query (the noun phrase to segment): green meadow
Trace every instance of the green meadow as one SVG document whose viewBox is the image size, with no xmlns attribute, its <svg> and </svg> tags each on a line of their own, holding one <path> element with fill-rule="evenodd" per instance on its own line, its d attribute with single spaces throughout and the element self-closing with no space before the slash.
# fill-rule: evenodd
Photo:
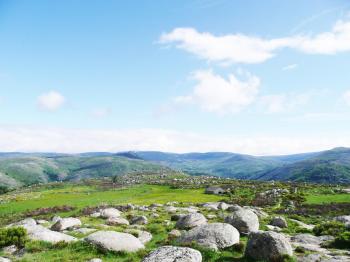
<svg viewBox="0 0 350 262">
<path fill-rule="evenodd" d="M 146 185 L 139 185 L 131 187 L 119 189 L 113 189 L 103 190 L 94 186 L 67 185 L 56 189 L 46 189 L 30 192 L 20 192 L 12 193 L 0 196 L 0 218 L 44 207 L 49 207 L 67 205 L 79 208 L 104 204 L 125 204 L 129 203 L 145 205 L 156 203 L 165 203 L 171 201 L 196 203 L 203 202 L 218 201 L 226 198 L 224 196 L 220 196 L 204 194 L 204 189 L 173 189 L 168 186 Z"/>
</svg>

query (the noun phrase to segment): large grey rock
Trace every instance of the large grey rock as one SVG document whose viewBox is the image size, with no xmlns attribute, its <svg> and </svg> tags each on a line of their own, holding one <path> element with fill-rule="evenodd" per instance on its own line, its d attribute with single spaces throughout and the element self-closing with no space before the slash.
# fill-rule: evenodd
<svg viewBox="0 0 350 262">
<path fill-rule="evenodd" d="M 248 240 L 245 252 L 245 256 L 248 258 L 260 261 L 260 260 L 267 261 L 273 261 L 280 262 L 284 261 L 285 255 L 292 256 L 293 252 L 292 247 L 287 238 L 283 235 L 275 232 L 269 231 L 256 231 L 249 234 Z"/>
<path fill-rule="evenodd" d="M 233 245 L 239 243 L 239 239 L 240 235 L 237 229 L 232 226 L 232 225 L 224 223 L 214 223 L 210 224 L 207 224 L 195 227 L 189 231 L 184 233 L 178 240 L 181 244 L 190 244 L 194 242 L 201 246 L 208 248 L 214 249 L 216 250 L 232 246 Z"/>
<path fill-rule="evenodd" d="M 144 246 L 139 239 L 132 235 L 127 233 L 123 233 L 112 231 L 100 231 L 93 233 L 84 239 L 89 243 L 92 244 L 104 250 L 111 251 L 119 251 L 134 252 L 144 248 Z"/>
<path fill-rule="evenodd" d="M 52 225 L 51 229 L 55 231 L 62 231 L 67 229 L 80 227 L 82 224 L 80 220 L 81 219 L 70 217 L 68 218 L 63 218 L 59 220 L 54 224 Z"/>
<path fill-rule="evenodd" d="M 100 216 L 103 218 L 118 217 L 122 214 L 121 213 L 118 209 L 112 208 L 107 208 L 102 210 L 101 209 Z"/>
<path fill-rule="evenodd" d="M 202 225 L 207 223 L 207 219 L 202 214 L 198 213 L 193 213 L 180 217 L 175 226 L 176 228 L 183 229 L 189 229 L 197 226 Z"/>
<path fill-rule="evenodd" d="M 38 240 L 53 243 L 62 242 L 60 241 L 69 242 L 76 241 L 77 239 L 73 237 L 60 232 L 53 231 L 46 228 L 40 225 L 24 225 L 21 227 L 23 227 L 27 230 L 28 238 L 32 240 Z"/>
<path fill-rule="evenodd" d="M 259 220 L 256 214 L 252 211 L 248 209 L 241 208 L 239 207 L 228 216 L 225 218 L 225 222 L 230 224 L 236 228 L 237 228 L 239 232 L 243 234 L 247 234 L 251 232 L 259 230 Z"/>
<path fill-rule="evenodd" d="M 202 257 L 200 252 L 194 249 L 189 248 L 185 247 L 167 246 L 163 246 L 150 253 L 149 255 L 142 260 L 142 262 L 200 262 L 202 261 Z"/>
<path fill-rule="evenodd" d="M 11 260 L 7 258 L 1 257 L 0 258 L 0 262 L 11 262 Z"/>
<path fill-rule="evenodd" d="M 275 216 L 277 217 L 273 217 L 270 223 L 270 225 L 276 226 L 282 228 L 287 228 L 288 226 L 288 224 L 285 218 L 280 216 Z"/>
</svg>

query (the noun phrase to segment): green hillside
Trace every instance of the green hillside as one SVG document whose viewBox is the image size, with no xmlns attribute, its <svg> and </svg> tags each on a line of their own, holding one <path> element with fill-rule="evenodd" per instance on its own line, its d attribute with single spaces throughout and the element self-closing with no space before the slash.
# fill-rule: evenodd
<svg viewBox="0 0 350 262">
<path fill-rule="evenodd" d="M 290 164 L 284 165 L 257 177 L 257 179 L 266 180 L 296 181 L 301 182 L 328 183 L 350 183 L 350 149 L 346 148 L 336 148 L 331 150 L 325 151 L 309 159 Z"/>
<path fill-rule="evenodd" d="M 0 153 L 0 188 L 15 188 L 20 186 L 57 181 L 77 181 L 90 178 L 100 178 L 132 173 L 166 172 L 172 170 L 180 171 L 192 175 L 209 175 L 239 179 L 291 181 L 325 183 L 350 183 L 350 148 L 337 148 L 336 149 L 320 152 L 294 155 L 261 157 L 224 152 L 194 153 L 181 154 L 150 151 L 112 153 L 100 152 L 93 152 L 73 155 L 50 153 L 37 153 L 33 154 L 19 153 Z"/>
<path fill-rule="evenodd" d="M 0 186 L 5 187 L 12 188 L 24 185 L 28 185 L 56 181 L 74 181 L 89 178 L 97 178 L 108 177 L 136 172 L 154 172 L 169 171 L 170 169 L 157 164 L 136 159 L 129 159 L 124 157 L 114 156 L 106 156 L 84 157 L 77 155 L 69 156 L 40 157 L 36 156 L 6 157 L 0 158 Z"/>
<path fill-rule="evenodd" d="M 282 161 L 277 160 L 270 158 L 257 157 L 253 156 L 223 152 L 197 153 L 180 154 L 157 152 L 144 151 L 142 152 L 134 152 L 134 155 L 136 155 L 143 159 L 184 171 L 192 175 L 213 175 L 218 176 L 244 179 L 248 179 L 281 165 Z"/>
</svg>

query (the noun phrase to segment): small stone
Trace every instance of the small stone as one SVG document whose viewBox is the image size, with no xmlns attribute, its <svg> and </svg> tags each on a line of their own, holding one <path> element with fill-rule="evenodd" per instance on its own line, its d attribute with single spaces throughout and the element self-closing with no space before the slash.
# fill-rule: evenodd
<svg viewBox="0 0 350 262">
<path fill-rule="evenodd" d="M 127 219 L 119 217 L 111 217 L 107 219 L 106 223 L 109 225 L 129 225 L 129 221 Z"/>
<path fill-rule="evenodd" d="M 148 223 L 148 221 L 147 217 L 143 216 L 135 216 L 137 217 L 133 217 L 130 222 L 133 225 L 137 224 L 138 225 L 144 225 Z"/>
<path fill-rule="evenodd" d="M 287 228 L 288 226 L 288 224 L 285 218 L 280 216 L 276 216 L 278 217 L 273 217 L 270 223 L 271 225 L 276 226 L 280 228 Z"/>
<path fill-rule="evenodd" d="M 122 214 L 121 213 L 118 209 L 112 208 L 105 208 L 107 209 L 103 209 L 100 214 L 101 214 L 102 219 L 103 218 L 118 217 Z"/>
<path fill-rule="evenodd" d="M 175 238 L 179 237 L 181 236 L 181 232 L 179 230 L 175 229 L 174 229 L 170 231 L 168 235 L 168 237 L 172 239 Z"/>
<path fill-rule="evenodd" d="M 53 225 L 52 225 L 51 229 L 55 231 L 62 231 L 68 229 L 80 227 L 82 224 L 80 220 L 81 219 L 70 217 L 68 218 L 63 218 L 59 220 Z"/>
</svg>

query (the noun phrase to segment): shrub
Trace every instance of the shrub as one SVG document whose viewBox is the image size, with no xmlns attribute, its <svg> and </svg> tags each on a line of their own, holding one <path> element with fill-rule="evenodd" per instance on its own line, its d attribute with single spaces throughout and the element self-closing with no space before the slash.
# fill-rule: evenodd
<svg viewBox="0 0 350 262">
<path fill-rule="evenodd" d="M 346 249 L 350 248 L 350 231 L 347 231 L 342 233 L 337 237 L 336 238 L 332 244 L 333 247 L 342 249 Z"/>
<path fill-rule="evenodd" d="M 346 231 L 346 228 L 344 224 L 336 221 L 328 221 L 330 222 L 325 222 L 321 224 L 315 226 L 315 227 L 313 230 L 314 234 L 318 236 L 322 235 L 326 235 L 339 236 L 342 232 Z"/>
<path fill-rule="evenodd" d="M 18 247 L 22 247 L 24 246 L 27 239 L 27 234 L 25 229 L 21 227 L 14 227 L 10 228 L 6 228 L 0 229 L 0 247 L 3 247 L 11 245 L 15 245 Z"/>
</svg>

